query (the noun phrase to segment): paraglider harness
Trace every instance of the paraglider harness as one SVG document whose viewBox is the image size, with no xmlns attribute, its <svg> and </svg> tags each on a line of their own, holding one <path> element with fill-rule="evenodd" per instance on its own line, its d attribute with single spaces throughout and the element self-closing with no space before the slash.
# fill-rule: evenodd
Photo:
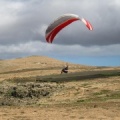
<svg viewBox="0 0 120 120">
<path fill-rule="evenodd" d="M 68 66 L 64 67 L 61 71 L 61 75 L 64 71 L 64 73 L 68 73 Z"/>
</svg>

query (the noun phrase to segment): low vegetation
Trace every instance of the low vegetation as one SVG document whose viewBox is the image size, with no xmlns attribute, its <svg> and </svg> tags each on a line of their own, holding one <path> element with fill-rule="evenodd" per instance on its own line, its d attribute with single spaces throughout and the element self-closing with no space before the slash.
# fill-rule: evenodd
<svg viewBox="0 0 120 120">
<path fill-rule="evenodd" d="M 116 90 L 108 89 L 109 85 L 114 87 L 114 84 L 116 84 L 116 87 L 119 88 L 119 82 L 120 84 L 119 77 L 119 71 L 118 73 L 114 73 L 108 74 L 102 73 L 101 76 L 105 76 L 104 78 L 99 76 L 100 77 L 91 77 L 83 79 L 85 77 L 84 76 L 78 75 L 73 74 L 63 75 L 52 75 L 40 77 L 36 76 L 38 77 L 17 78 L 5 80 L 0 83 L 0 105 L 32 105 L 51 104 L 62 104 L 67 103 L 65 104 L 78 103 L 85 103 L 97 101 L 99 102 L 101 101 L 120 100 L 120 89 L 114 89 Z M 104 87 L 100 88 L 99 86 L 103 85 L 101 84 L 106 85 L 106 90 Z M 112 81 L 105 80 L 108 78 L 113 79 Z M 114 80 L 114 77 L 118 77 L 118 78 Z"/>
</svg>

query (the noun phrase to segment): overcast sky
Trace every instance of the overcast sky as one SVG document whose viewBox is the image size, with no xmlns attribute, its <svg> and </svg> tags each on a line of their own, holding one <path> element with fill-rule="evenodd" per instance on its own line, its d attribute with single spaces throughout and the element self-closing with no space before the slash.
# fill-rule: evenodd
<svg viewBox="0 0 120 120">
<path fill-rule="evenodd" d="M 108 65 L 120 65 L 120 8 L 120 0 L 63 0 L 0 0 L 0 59 L 5 59 L 21 57 L 36 55 L 40 55 L 58 58 L 62 60 L 69 60 L 72 62 L 87 64 L 95 64 L 89 62 L 91 57 L 93 61 L 97 59 L 100 64 L 99 58 L 103 58 L 111 64 L 105 64 Z M 93 27 L 94 31 L 89 31 L 82 22 L 78 21 L 71 24 L 58 33 L 54 40 L 53 44 L 47 43 L 45 39 L 45 31 L 48 25 L 58 17 L 66 13 L 70 13 L 80 15 L 78 16 L 83 17 L 88 20 L 89 20 Z M 82 59 L 88 62 L 81 62 Z M 105 65 L 103 61 L 101 65 Z M 94 65 L 99 65 L 98 63 Z M 112 58 L 111 60 L 110 62 L 110 58 Z M 80 60 L 78 61 L 74 59 Z M 117 63 L 113 64 L 117 61 Z"/>
</svg>

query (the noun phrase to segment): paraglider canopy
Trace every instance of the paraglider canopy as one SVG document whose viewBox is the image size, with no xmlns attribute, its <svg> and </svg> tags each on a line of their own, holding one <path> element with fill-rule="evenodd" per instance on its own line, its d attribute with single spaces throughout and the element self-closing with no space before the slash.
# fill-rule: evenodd
<svg viewBox="0 0 120 120">
<path fill-rule="evenodd" d="M 65 14 L 63 15 L 58 18 L 53 22 L 50 24 L 46 30 L 45 37 L 46 37 L 46 41 L 49 43 L 52 43 L 54 39 L 58 32 L 68 25 L 75 21 L 79 20 L 83 22 L 89 30 L 93 30 L 93 28 L 91 24 L 89 23 L 91 22 L 89 22 L 83 18 L 81 20 L 80 17 L 78 15 L 72 14 Z"/>
</svg>

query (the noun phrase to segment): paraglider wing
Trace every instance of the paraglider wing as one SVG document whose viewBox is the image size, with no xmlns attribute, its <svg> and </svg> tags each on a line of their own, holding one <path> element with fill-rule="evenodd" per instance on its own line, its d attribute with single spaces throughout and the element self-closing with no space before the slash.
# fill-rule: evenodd
<svg viewBox="0 0 120 120">
<path fill-rule="evenodd" d="M 62 16 L 57 19 L 52 23 L 50 24 L 46 30 L 46 35 L 45 33 L 46 40 L 48 43 L 52 43 L 54 39 L 54 38 L 60 30 L 61 30 L 68 25 L 75 21 L 80 20 L 86 25 L 89 30 L 93 30 L 93 29 L 90 23 L 83 18 L 81 20 L 78 15 L 72 14 L 66 14 Z"/>
<path fill-rule="evenodd" d="M 86 25 L 86 26 L 89 30 L 93 30 L 93 28 L 91 24 L 89 23 L 91 22 L 89 22 L 83 18 L 82 19 L 81 21 Z"/>
<path fill-rule="evenodd" d="M 79 18 L 77 15 L 71 14 L 66 14 L 60 17 L 51 24 L 50 23 L 50 27 L 49 25 L 46 31 L 46 38 L 47 42 L 52 43 L 53 40 L 57 33 L 65 27 L 73 22 L 80 19 Z"/>
</svg>

